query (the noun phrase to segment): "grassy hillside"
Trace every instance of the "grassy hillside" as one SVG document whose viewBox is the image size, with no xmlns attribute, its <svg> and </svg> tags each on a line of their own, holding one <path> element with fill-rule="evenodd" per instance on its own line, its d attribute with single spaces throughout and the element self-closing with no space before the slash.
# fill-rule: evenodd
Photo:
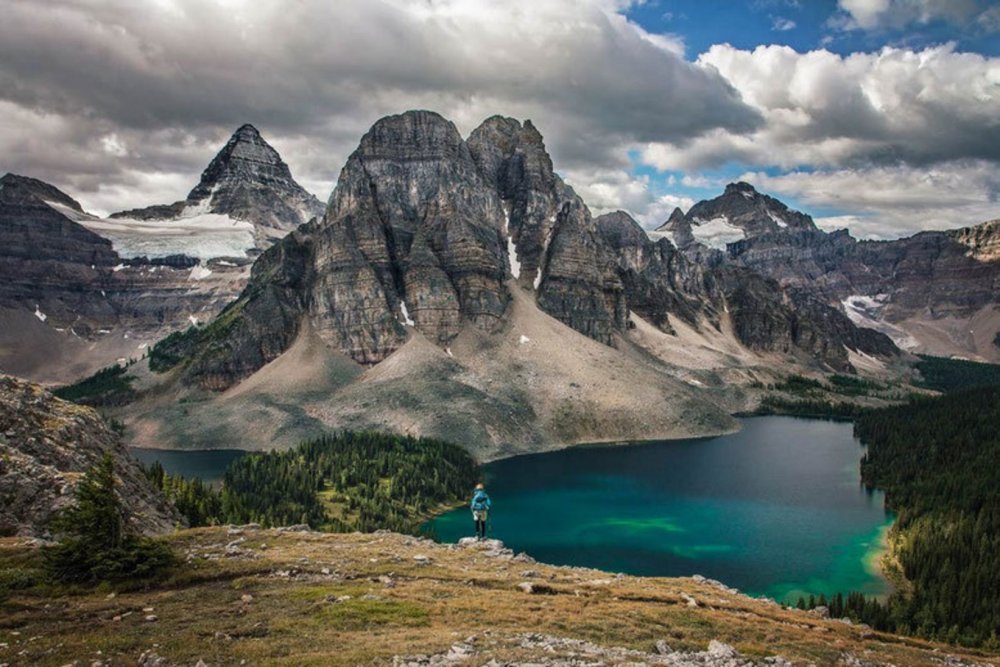
<svg viewBox="0 0 1000 667">
<path fill-rule="evenodd" d="M 755 663 L 777 653 L 799 664 L 852 664 L 939 665 L 952 648 L 885 634 L 743 596 L 706 581 L 625 577 L 579 568 L 558 568 L 534 563 L 488 544 L 455 548 L 396 534 L 330 534 L 248 529 L 206 528 L 179 532 L 168 539 L 184 562 L 170 577 L 147 587 L 63 590 L 31 582 L 39 551 L 13 538 L 0 539 L 0 544 L 0 622 L 0 663 L 41 665 L 90 664 L 134 665 L 141 654 L 152 652 L 174 664 L 253 665 L 323 665 L 392 664 L 394 656 L 452 656 L 453 664 L 485 664 L 494 659 L 503 662 L 539 662 L 574 658 L 585 662 L 671 664 L 693 656 L 656 654 L 658 641 L 663 651 L 704 652 L 713 640 L 729 644 Z M 1000 665 L 996 655 L 957 651 L 963 662 Z M 695 664 L 725 664 L 726 648 L 714 643 L 715 661 Z"/>
</svg>

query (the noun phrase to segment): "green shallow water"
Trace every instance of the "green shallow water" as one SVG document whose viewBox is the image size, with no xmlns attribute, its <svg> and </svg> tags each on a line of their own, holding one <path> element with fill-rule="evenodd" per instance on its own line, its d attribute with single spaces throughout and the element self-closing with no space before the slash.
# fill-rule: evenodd
<svg viewBox="0 0 1000 667">
<path fill-rule="evenodd" d="M 875 595 L 885 594 L 887 585 L 870 563 L 892 518 L 885 513 L 882 492 L 865 490 L 860 484 L 859 463 L 863 451 L 852 435 L 852 424 L 784 417 L 758 417 L 744 420 L 742 432 L 717 438 L 643 443 L 630 446 L 581 447 L 499 461 L 484 468 L 494 505 L 489 532 L 512 548 L 549 563 L 586 566 L 647 576 L 704 575 L 751 593 L 793 602 L 800 594 L 860 591 Z M 428 524 L 442 541 L 451 542 L 474 533 L 470 512 L 462 508 L 437 517 Z"/>
</svg>

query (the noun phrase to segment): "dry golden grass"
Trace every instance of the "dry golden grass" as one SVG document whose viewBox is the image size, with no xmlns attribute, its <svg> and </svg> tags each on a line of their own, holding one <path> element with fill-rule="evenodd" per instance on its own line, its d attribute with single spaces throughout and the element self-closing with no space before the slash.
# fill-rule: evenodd
<svg viewBox="0 0 1000 667">
<path fill-rule="evenodd" d="M 497 644 L 474 658 L 476 662 L 532 659 L 532 651 L 498 640 L 527 633 L 541 633 L 650 652 L 660 639 L 676 650 L 704 651 L 711 638 L 726 642 L 752 658 L 778 654 L 800 663 L 834 664 L 845 654 L 898 665 L 932 665 L 944 652 L 999 666 L 997 658 L 867 630 L 732 593 L 689 579 L 620 578 L 593 570 L 560 568 L 491 557 L 480 549 L 450 548 L 391 533 L 339 535 L 252 530 L 230 535 L 224 527 L 183 531 L 170 538 L 178 553 L 191 559 L 160 583 L 145 589 L 68 591 L 37 586 L 12 592 L 0 601 L 0 664 L 62 665 L 77 660 L 134 665 L 141 652 L 152 650 L 176 664 L 195 664 L 200 658 L 210 665 L 348 665 L 391 662 L 394 655 L 438 654 L 473 634 Z M 0 570 L 30 573 L 38 558 L 37 550 L 7 537 L 0 541 Z M 524 580 L 544 585 L 547 594 L 527 594 L 517 587 Z M 242 539 L 234 556 L 225 556 L 227 543 Z M 431 562 L 422 565 L 414 556 L 428 556 Z"/>
</svg>

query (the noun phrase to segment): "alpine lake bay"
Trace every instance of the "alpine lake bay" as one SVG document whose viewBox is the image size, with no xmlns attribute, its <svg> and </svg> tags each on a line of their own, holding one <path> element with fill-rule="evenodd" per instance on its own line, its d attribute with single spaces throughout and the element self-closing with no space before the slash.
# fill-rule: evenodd
<svg viewBox="0 0 1000 667">
<path fill-rule="evenodd" d="M 764 595 L 789 604 L 803 596 L 855 591 L 880 596 L 890 591 L 876 564 L 893 517 L 885 511 L 883 493 L 862 486 L 858 466 L 864 450 L 853 436 L 851 423 L 777 416 L 744 418 L 742 431 L 720 437 L 614 445 L 577 446 L 553 452 L 516 457 L 487 464 L 483 469 L 494 508 L 490 516 L 489 535 L 546 563 L 583 566 L 644 576 L 690 576 L 697 573 L 754 595 Z M 131 450 L 146 465 L 158 460 L 168 472 L 219 484 L 227 464 L 244 453 L 238 450 Z M 444 543 L 473 535 L 472 514 L 465 505 L 431 519 L 425 526 Z"/>
<path fill-rule="evenodd" d="M 777 416 L 744 418 L 742 431 L 721 437 L 618 445 L 584 446 L 496 461 L 483 468 L 493 502 L 488 535 L 545 563 L 582 566 L 646 576 L 706 576 L 746 592 L 793 604 L 801 596 L 857 591 L 880 597 L 890 591 L 876 564 L 893 517 L 885 511 L 883 492 L 863 488 L 858 467 L 864 450 L 854 438 L 851 423 Z M 474 533 L 470 510 L 465 506 L 432 519 L 427 525 L 441 541 L 451 542 Z"/>
</svg>

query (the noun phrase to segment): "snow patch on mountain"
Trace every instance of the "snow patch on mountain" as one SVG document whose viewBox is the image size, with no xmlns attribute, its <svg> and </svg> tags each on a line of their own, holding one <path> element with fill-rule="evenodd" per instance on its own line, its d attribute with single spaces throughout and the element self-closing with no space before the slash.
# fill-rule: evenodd
<svg viewBox="0 0 1000 667">
<path fill-rule="evenodd" d="M 517 249 L 510 232 L 509 225 L 509 212 L 506 206 L 504 206 L 505 222 L 504 228 L 507 240 L 507 247 L 511 272 L 515 279 L 519 279 L 521 266 L 517 256 Z"/>
<path fill-rule="evenodd" d="M 143 256 L 154 258 L 182 254 L 204 260 L 228 256 L 245 256 L 255 245 L 253 234 L 254 226 L 250 222 L 235 220 L 224 214 L 200 213 L 195 215 L 166 220 L 140 220 L 125 218 L 112 218 L 82 221 L 84 226 L 110 240 L 116 252 L 123 258 L 133 258 Z"/>
<path fill-rule="evenodd" d="M 730 223 L 726 217 L 719 217 L 706 221 L 696 218 L 692 227 L 692 233 L 697 241 L 709 247 L 725 251 L 727 244 L 736 242 L 745 239 L 746 235 L 744 230 Z"/>
<path fill-rule="evenodd" d="M 414 327 L 415 323 L 410 316 L 405 301 L 401 300 L 400 305 L 401 314 L 405 325 L 410 327 Z"/>
<path fill-rule="evenodd" d="M 209 269 L 199 264 L 193 267 L 189 275 L 189 279 L 197 281 L 202 280 L 212 275 L 212 271 Z"/>
<path fill-rule="evenodd" d="M 912 350 L 919 346 L 919 342 L 911 335 L 902 329 L 882 319 L 882 313 L 889 300 L 889 294 L 877 294 L 875 295 L 853 295 L 849 296 L 841 302 L 844 311 L 847 316 L 856 326 L 873 329 L 889 336 L 900 349 Z"/>
</svg>

